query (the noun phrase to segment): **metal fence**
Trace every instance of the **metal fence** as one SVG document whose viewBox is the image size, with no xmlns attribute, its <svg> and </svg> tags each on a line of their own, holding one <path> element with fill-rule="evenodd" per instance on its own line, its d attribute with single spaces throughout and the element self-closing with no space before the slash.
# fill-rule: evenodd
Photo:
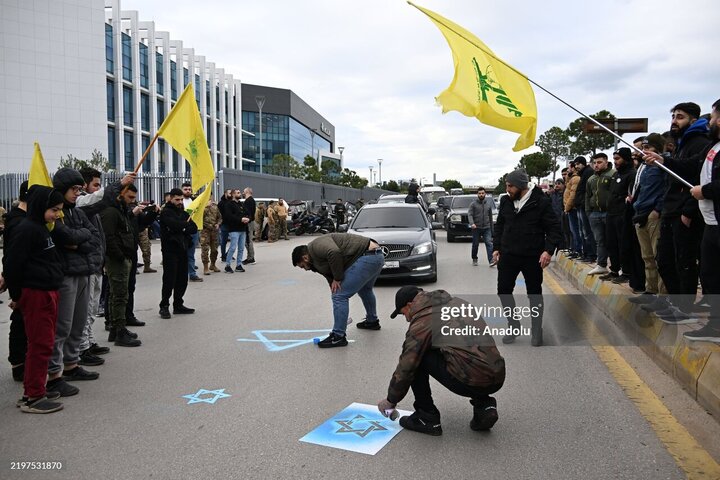
<svg viewBox="0 0 720 480">
<path fill-rule="evenodd" d="M 215 199 L 227 188 L 240 188 L 251 187 L 256 198 L 282 197 L 288 201 L 297 200 L 313 200 L 317 206 L 323 202 L 334 203 L 338 198 L 353 202 L 362 199 L 366 202 L 377 198 L 382 195 L 396 193 L 376 188 L 367 188 L 359 189 L 252 172 L 226 169 L 220 171 L 213 187 Z M 154 200 L 160 204 L 163 200 L 163 194 L 173 188 L 180 187 L 182 183 L 191 179 L 190 173 L 149 173 L 139 172 L 137 184 L 139 200 Z M 8 210 L 18 196 L 20 183 L 28 179 L 28 173 L 7 173 L 0 175 L 0 204 Z M 123 174 L 119 172 L 110 172 L 103 175 L 103 185 L 114 182 L 122 178 Z"/>
</svg>

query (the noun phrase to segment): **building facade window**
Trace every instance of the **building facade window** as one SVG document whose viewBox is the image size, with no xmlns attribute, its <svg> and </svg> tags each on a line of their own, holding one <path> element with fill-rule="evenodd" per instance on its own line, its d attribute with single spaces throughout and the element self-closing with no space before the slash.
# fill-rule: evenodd
<svg viewBox="0 0 720 480">
<path fill-rule="evenodd" d="M 135 166 L 135 154 L 134 149 L 133 132 L 125 131 L 123 136 L 124 138 L 124 165 L 126 171 L 134 170 Z"/>
<path fill-rule="evenodd" d="M 143 172 L 151 172 L 152 156 L 152 149 L 148 154 L 144 162 L 143 163 L 142 168 Z M 150 137 L 147 135 L 142 135 L 142 154 L 146 151 L 150 143 Z"/>
<path fill-rule="evenodd" d="M 173 172 L 179 172 L 179 156 L 177 152 L 173 148 L 172 151 L 172 164 Z"/>
<path fill-rule="evenodd" d="M 111 122 L 115 122 L 115 84 L 111 79 L 106 81 L 107 113 L 107 120 Z"/>
<path fill-rule="evenodd" d="M 207 79 L 206 82 L 206 86 L 205 84 L 206 90 L 206 105 L 208 115 L 210 113 L 211 105 L 211 96 L 210 83 Z"/>
<path fill-rule="evenodd" d="M 112 168 L 119 169 L 117 158 L 116 145 L 115 128 L 109 125 L 107 129 L 108 133 L 108 161 Z"/>
<path fill-rule="evenodd" d="M 132 58 L 131 37 L 123 32 L 122 34 L 122 61 L 123 79 L 132 82 Z"/>
<path fill-rule="evenodd" d="M 162 139 L 158 139 L 158 172 L 165 173 L 166 169 L 166 160 L 167 162 L 166 153 L 166 142 Z"/>
<path fill-rule="evenodd" d="M 189 83 L 189 72 L 187 68 L 183 68 L 183 88 L 187 87 L 187 86 Z"/>
<path fill-rule="evenodd" d="M 163 122 L 165 118 L 165 103 L 163 100 L 159 99 L 157 101 L 157 128 L 159 129 Z"/>
<path fill-rule="evenodd" d="M 164 94 L 164 75 L 163 56 L 160 52 L 156 52 L 156 90 L 158 95 L 163 96 Z"/>
<path fill-rule="evenodd" d="M 113 30 L 112 26 L 106 23 L 105 26 L 105 41 L 106 63 L 106 69 L 107 73 L 114 74 L 114 58 L 113 51 L 114 53 L 113 42 Z"/>
<path fill-rule="evenodd" d="M 198 106 L 198 109 L 200 109 L 200 93 L 201 95 L 200 88 L 200 79 L 199 75 L 196 74 L 194 78 L 194 85 L 196 102 Z"/>
<path fill-rule="evenodd" d="M 143 93 L 141 96 L 141 126 L 144 131 L 150 131 L 150 102 L 148 94 Z"/>
<path fill-rule="evenodd" d="M 171 81 L 171 97 L 172 101 L 177 100 L 177 66 L 175 62 L 171 61 L 170 65 Z"/>
<path fill-rule="evenodd" d="M 149 60 L 148 47 L 140 42 L 139 47 L 140 83 L 141 87 L 145 88 L 149 88 Z"/>
<path fill-rule="evenodd" d="M 124 124 L 128 126 L 133 126 L 133 115 L 134 111 L 133 107 L 132 88 L 125 86 L 123 89 L 123 108 Z"/>
</svg>

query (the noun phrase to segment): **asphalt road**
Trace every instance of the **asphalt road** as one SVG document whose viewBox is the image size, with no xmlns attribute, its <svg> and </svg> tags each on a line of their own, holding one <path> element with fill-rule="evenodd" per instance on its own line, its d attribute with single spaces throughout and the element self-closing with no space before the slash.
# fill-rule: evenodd
<svg viewBox="0 0 720 480">
<path fill-rule="evenodd" d="M 443 437 L 431 437 L 404 430 L 374 456 L 298 442 L 301 437 L 353 402 L 373 404 L 385 396 L 407 326 L 402 318 L 388 319 L 399 283 L 382 283 L 376 287 L 382 331 L 362 331 L 349 326 L 350 346 L 322 351 L 310 343 L 271 352 L 263 342 L 237 339 L 259 339 L 252 331 L 329 329 L 333 323 L 328 288 L 321 276 L 291 267 L 290 250 L 310 237 L 293 238 L 289 241 L 256 245 L 257 265 L 247 266 L 247 273 L 216 273 L 189 287 L 185 302 L 198 313 L 162 321 L 157 314 L 161 273 L 139 275 L 135 313 L 149 325 L 136 329 L 144 345 L 138 348 L 111 347 L 97 381 L 77 383 L 81 394 L 64 399 L 65 410 L 47 416 L 23 414 L 13 405 L 22 392 L 22 386 L 13 382 L 8 367 L 0 369 L 0 478 L 161 478 L 346 478 L 649 479 L 678 479 L 686 476 L 590 346 L 575 341 L 573 346 L 557 346 L 572 328 L 571 320 L 550 309 L 546 314 L 546 347 L 532 348 L 526 338 L 511 347 L 500 346 L 507 363 L 507 382 L 497 396 L 500 419 L 491 433 L 472 432 L 468 425 L 473 412 L 468 402 L 433 383 L 435 402 L 442 413 Z M 494 293 L 497 273 L 483 259 L 478 267 L 471 266 L 468 243 L 446 244 L 443 232 L 439 232 L 439 281 L 424 288 L 443 288 L 456 295 Z M 37 472 L 11 470 L 11 461 L 62 461 L 62 470 Z M 209 403 L 188 404 L 184 396 L 201 390 L 222 389 L 231 396 Z M 7 357 L 8 310 L 4 306 L 0 326 L 0 357 Z M 697 429 L 717 427 L 714 421 L 704 421 L 700 409 L 683 412 Z M 278 340 L 307 339 L 321 334 L 265 334 Z M 362 304 L 354 297 L 350 312 L 356 323 L 363 318 Z M 159 245 L 153 244 L 153 266 L 160 268 Z M 398 407 L 412 410 L 412 393 Z M 673 396 L 685 394 L 667 386 Z M 276 346 L 290 346 L 291 342 L 275 342 Z"/>
</svg>

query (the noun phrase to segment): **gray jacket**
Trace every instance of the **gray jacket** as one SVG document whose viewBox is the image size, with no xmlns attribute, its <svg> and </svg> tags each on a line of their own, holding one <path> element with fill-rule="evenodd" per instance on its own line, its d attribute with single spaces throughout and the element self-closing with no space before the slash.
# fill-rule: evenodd
<svg viewBox="0 0 720 480">
<path fill-rule="evenodd" d="M 493 205 L 493 201 L 486 197 L 481 203 L 478 198 L 474 200 L 468 209 L 468 220 L 470 224 L 475 224 L 477 228 L 485 228 L 492 227 L 493 223 L 492 211 Z"/>
</svg>

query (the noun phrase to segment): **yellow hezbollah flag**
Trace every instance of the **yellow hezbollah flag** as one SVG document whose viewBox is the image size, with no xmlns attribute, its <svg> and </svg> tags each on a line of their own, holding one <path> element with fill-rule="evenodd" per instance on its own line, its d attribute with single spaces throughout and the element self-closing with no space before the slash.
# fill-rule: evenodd
<svg viewBox="0 0 720 480">
<path fill-rule="evenodd" d="M 197 192 L 201 187 L 214 179 L 215 174 L 206 139 L 195 98 L 193 84 L 189 83 L 161 126 L 157 133 L 165 139 L 175 150 L 187 160 L 191 168 L 193 192 Z"/>
<path fill-rule="evenodd" d="M 471 117 L 475 117 L 482 123 L 521 134 L 512 150 L 518 151 L 532 146 L 535 141 L 537 122 L 537 109 L 533 91 L 526 77 L 515 69 L 501 60 L 478 38 L 460 26 L 431 11 L 408 2 L 430 17 L 445 37 L 452 51 L 455 71 L 451 85 L 436 98 L 445 113 L 454 110 Z"/>
<path fill-rule="evenodd" d="M 200 231 L 203 229 L 203 224 L 204 210 L 208 203 L 210 198 L 211 188 L 211 183 L 207 183 L 205 186 L 205 190 L 199 195 L 191 203 L 186 209 L 191 218 Z"/>
<path fill-rule="evenodd" d="M 29 187 L 33 185 L 41 185 L 53 188 L 53 184 L 48 172 L 39 144 L 35 141 L 34 146 L 34 154 L 32 159 L 29 173 L 28 186 Z"/>
</svg>

